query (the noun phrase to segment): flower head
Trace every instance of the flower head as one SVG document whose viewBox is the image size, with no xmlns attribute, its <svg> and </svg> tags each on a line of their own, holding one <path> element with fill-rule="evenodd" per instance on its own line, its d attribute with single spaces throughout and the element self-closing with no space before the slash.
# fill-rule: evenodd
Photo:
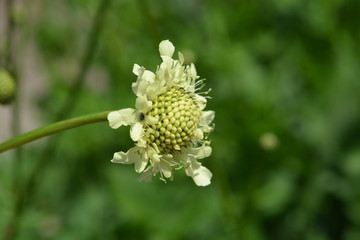
<svg viewBox="0 0 360 240">
<path fill-rule="evenodd" d="M 135 109 L 129 108 L 123 109 L 109 113 L 108 118 L 110 126 L 115 129 L 124 126 L 130 125 L 130 136 L 135 143 L 134 147 L 125 152 L 116 152 L 111 162 L 127 164 L 134 163 L 136 172 L 141 173 L 140 180 L 151 181 L 153 175 L 159 174 L 161 180 L 172 179 L 174 170 L 184 167 L 186 174 L 192 177 L 197 186 L 205 186 L 210 184 L 212 173 L 197 160 L 210 156 L 211 152 L 210 142 L 206 137 L 213 129 L 212 122 L 215 116 L 214 111 L 204 111 L 207 101 L 205 97 L 196 92 L 204 86 L 204 80 L 199 80 L 194 64 L 183 66 L 184 60 L 183 55 L 179 52 L 177 61 L 172 58 L 175 48 L 169 40 L 163 40 L 158 47 L 162 61 L 155 74 L 136 64 L 134 65 L 133 72 L 137 77 L 137 81 L 131 85 L 136 97 Z"/>
</svg>

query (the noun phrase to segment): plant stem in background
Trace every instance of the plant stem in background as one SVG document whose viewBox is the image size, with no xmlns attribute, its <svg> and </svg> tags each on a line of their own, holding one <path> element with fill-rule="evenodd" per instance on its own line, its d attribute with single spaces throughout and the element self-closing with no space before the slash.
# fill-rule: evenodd
<svg viewBox="0 0 360 240">
<path fill-rule="evenodd" d="M 13 14 L 13 1 L 11 0 L 6 0 L 6 13 L 7 17 L 6 22 L 7 23 L 6 30 L 6 36 L 4 60 L 4 64 L 6 69 L 12 72 L 13 68 L 13 63 L 12 59 L 14 55 L 13 56 L 13 52 L 14 34 L 13 35 L 14 31 L 15 24 Z"/>
<path fill-rule="evenodd" d="M 75 118 L 54 123 L 47 126 L 43 127 L 37 129 L 21 135 L 15 137 L 11 139 L 0 144 L 0 153 L 10 149 L 15 148 L 19 146 L 35 140 L 43 137 L 51 135 L 55 133 L 69 129 L 96 122 L 107 121 L 107 116 L 110 111 L 104 111 L 106 112 L 97 113 L 84 116 Z"/>
<path fill-rule="evenodd" d="M 15 28 L 16 26 L 14 18 L 14 0 L 7 0 L 6 3 L 7 23 L 6 38 L 6 43 L 5 52 L 6 50 L 5 59 L 5 69 L 10 73 L 14 80 L 16 85 L 16 90 L 15 97 L 12 104 L 12 114 L 11 119 L 12 127 L 11 125 L 12 136 L 16 136 L 20 134 L 20 122 L 21 118 L 19 91 L 21 83 L 19 75 L 17 69 L 17 65 L 15 61 L 16 54 L 15 39 Z M 20 175 L 18 170 L 21 163 L 21 155 L 22 151 L 20 147 L 15 150 L 15 156 L 13 164 L 13 179 L 14 189 L 16 189 L 18 185 L 20 179 Z"/>
<path fill-rule="evenodd" d="M 111 0 L 100 0 L 95 17 L 93 20 L 91 29 L 84 52 L 79 65 L 79 71 L 75 78 L 75 81 L 70 90 L 67 98 L 64 103 L 55 116 L 54 123 L 68 117 L 76 104 L 76 101 L 79 95 L 80 90 L 85 80 L 85 77 L 97 47 L 99 35 L 104 21 L 106 12 L 109 8 Z M 4 239 L 15 239 L 17 234 L 21 217 L 24 211 L 27 199 L 33 190 L 35 181 L 37 177 L 41 177 L 41 173 L 47 165 L 49 156 L 52 156 L 57 142 L 59 138 L 55 137 L 50 140 L 42 153 L 42 157 L 35 163 L 35 167 L 28 177 L 26 181 L 24 181 L 18 196 L 15 200 L 15 204 L 14 215 L 7 228 Z"/>
<path fill-rule="evenodd" d="M 85 77 L 97 48 L 100 30 L 102 28 L 105 17 L 105 13 L 108 8 L 110 4 L 110 0 L 101 0 L 98 7 L 95 18 L 93 20 L 91 31 L 89 35 L 86 47 L 82 59 L 81 59 L 79 71 L 75 78 L 75 81 L 70 90 L 67 96 L 68 96 L 63 105 L 59 110 L 57 115 L 54 121 L 58 121 L 65 118 L 69 115 L 72 110 L 74 106 L 80 90 L 85 80 Z"/>
<path fill-rule="evenodd" d="M 15 50 L 15 28 L 16 26 L 14 18 L 14 0 L 6 0 L 5 3 L 6 24 L 5 28 L 6 28 L 5 50 L 3 58 L 3 66 L 10 74 L 13 78 L 16 85 L 16 89 L 15 98 L 12 104 L 12 123 L 11 128 L 12 136 L 17 136 L 20 132 L 20 101 L 18 92 L 20 88 L 20 83 L 16 64 L 14 59 L 16 55 Z M 21 175 L 19 169 L 21 168 L 22 148 L 17 148 L 14 153 L 14 157 L 12 167 L 12 173 L 13 195 L 15 202 L 17 198 L 17 191 L 19 184 L 21 181 Z M 4 235 L 4 239 L 11 238 L 13 229 L 10 225 L 6 229 Z M 15 217 L 13 221 L 18 221 Z"/>
<path fill-rule="evenodd" d="M 56 122 L 66 118 L 70 115 L 76 104 L 81 88 L 85 81 L 85 77 L 97 48 L 99 36 L 104 22 L 106 13 L 109 8 L 111 0 L 101 0 L 99 3 L 94 20 L 93 18 L 91 29 L 87 39 L 86 47 L 85 47 L 83 55 L 79 63 L 79 70 L 76 76 L 75 75 L 74 83 L 69 91 L 66 99 L 64 103 L 58 110 L 53 121 Z M 56 137 L 51 138 L 41 154 L 42 156 L 39 160 L 36 168 L 35 166 L 35 171 L 31 174 L 30 179 L 35 178 L 35 174 L 39 173 L 40 169 L 46 166 L 48 156 L 52 156 L 56 148 L 57 143 L 59 140 L 59 136 L 54 136 Z M 32 190 L 26 189 L 30 192 Z"/>
</svg>

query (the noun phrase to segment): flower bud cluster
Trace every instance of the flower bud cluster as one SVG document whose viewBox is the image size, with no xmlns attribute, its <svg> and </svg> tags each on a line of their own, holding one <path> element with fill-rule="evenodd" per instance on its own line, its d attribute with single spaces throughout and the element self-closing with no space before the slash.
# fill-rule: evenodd
<svg viewBox="0 0 360 240">
<path fill-rule="evenodd" d="M 158 122 L 154 125 L 144 126 L 146 131 L 147 141 L 151 146 L 154 142 L 161 153 L 172 153 L 176 150 L 180 150 L 181 146 L 186 146 L 188 142 L 192 139 L 196 131 L 201 114 L 202 114 L 195 100 L 191 96 L 191 94 L 187 93 L 183 88 L 173 87 L 159 95 L 153 100 L 153 104 L 151 110 L 146 114 L 158 118 Z"/>
</svg>

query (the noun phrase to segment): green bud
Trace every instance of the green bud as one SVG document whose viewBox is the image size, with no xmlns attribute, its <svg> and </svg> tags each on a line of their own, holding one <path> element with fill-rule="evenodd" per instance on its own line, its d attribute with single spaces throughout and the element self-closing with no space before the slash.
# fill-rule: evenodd
<svg viewBox="0 0 360 240">
<path fill-rule="evenodd" d="M 0 72 L 0 104 L 6 104 L 10 103 L 13 99 L 15 95 L 16 87 L 15 82 L 12 76 L 5 70 L 1 69 Z"/>
</svg>

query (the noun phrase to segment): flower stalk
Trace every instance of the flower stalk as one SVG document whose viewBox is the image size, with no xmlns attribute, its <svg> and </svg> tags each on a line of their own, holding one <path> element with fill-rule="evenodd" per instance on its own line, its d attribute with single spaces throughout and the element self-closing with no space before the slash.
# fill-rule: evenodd
<svg viewBox="0 0 360 240">
<path fill-rule="evenodd" d="M 107 121 L 107 116 L 110 111 L 106 111 L 104 112 L 96 113 L 83 116 L 54 123 L 34 130 L 17 136 L 4 142 L 0 144 L 0 153 L 27 143 L 38 139 L 47 136 L 54 134 L 58 132 L 73 128 L 92 123 Z"/>
</svg>

